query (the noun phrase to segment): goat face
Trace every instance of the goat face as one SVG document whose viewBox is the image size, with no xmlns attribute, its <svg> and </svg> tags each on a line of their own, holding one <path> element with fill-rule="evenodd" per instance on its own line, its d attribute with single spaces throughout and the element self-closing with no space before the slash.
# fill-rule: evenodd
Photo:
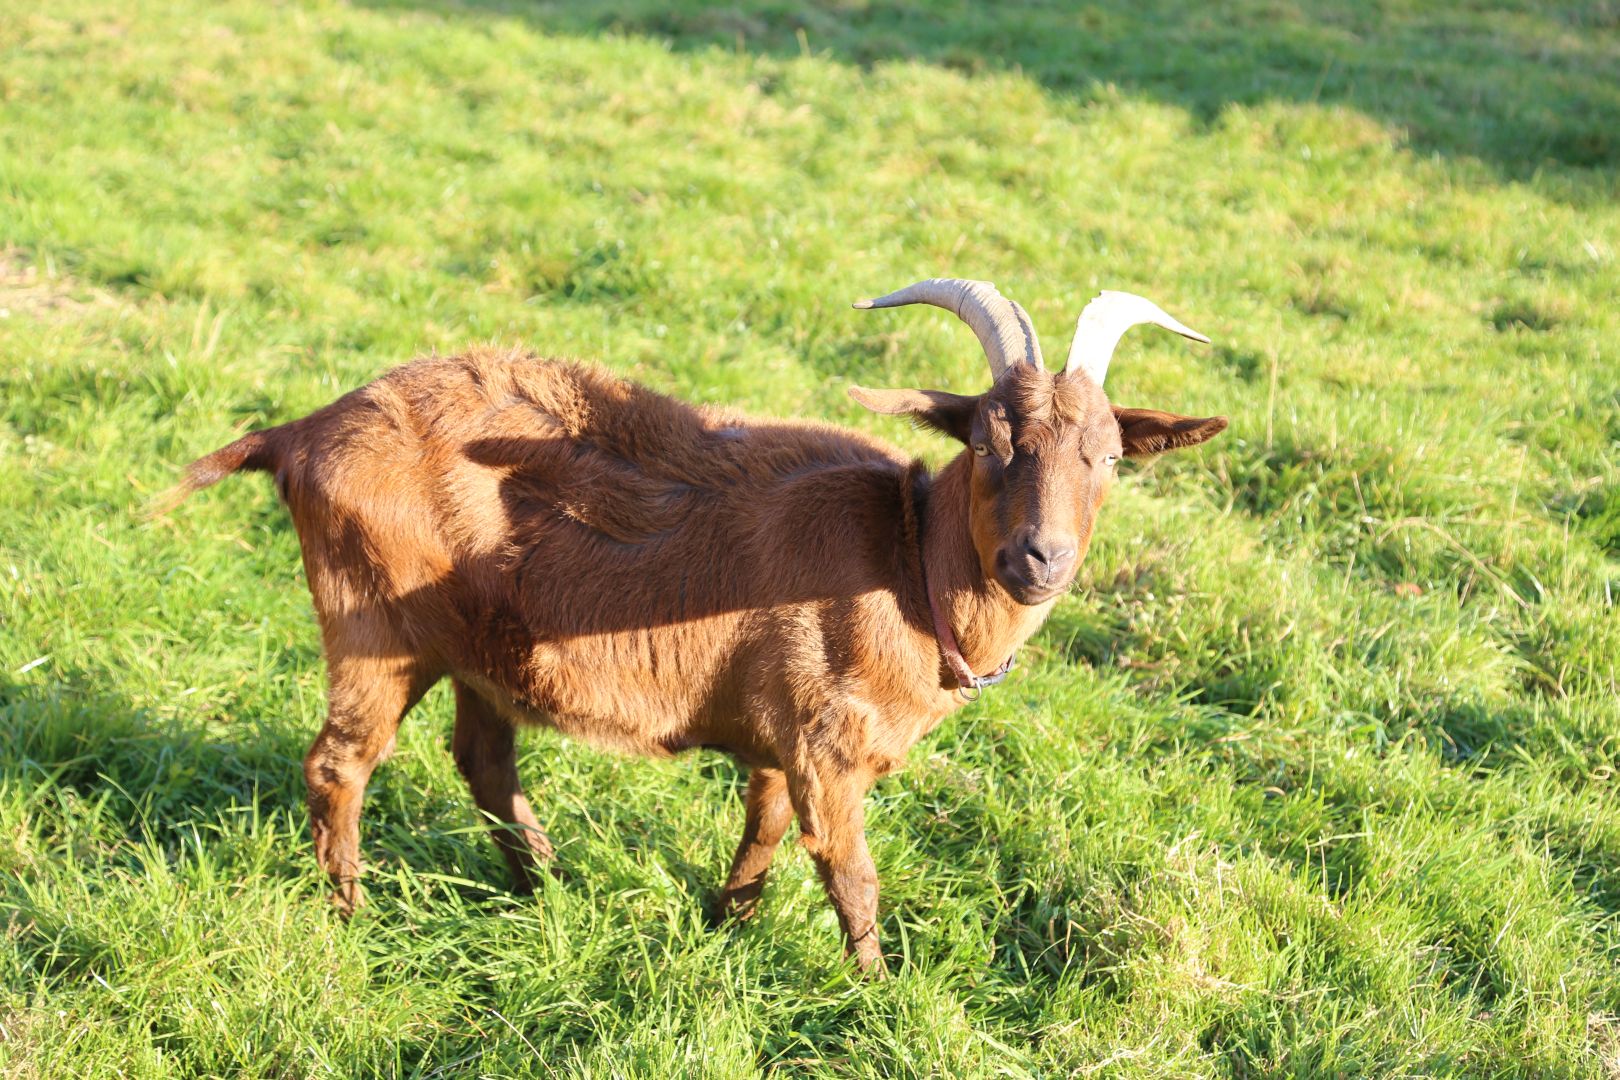
<svg viewBox="0 0 1620 1080">
<path fill-rule="evenodd" d="M 972 470 L 969 529 L 983 572 L 1020 604 L 1037 605 L 1049 601 L 1070 585 L 1090 540 L 1095 520 L 1122 457 L 1144 457 L 1206 441 L 1226 428 L 1225 417 L 1195 418 L 1112 405 L 1101 387 L 1082 371 L 1055 373 L 1027 364 L 1008 368 L 988 392 L 974 397 L 936 391 L 851 389 L 858 402 L 880 413 L 903 413 L 966 444 Z"/>
<path fill-rule="evenodd" d="M 972 328 L 986 354 L 994 384 L 988 393 L 973 398 L 941 392 L 851 389 L 851 395 L 864 406 L 886 414 L 906 413 L 967 443 L 976 461 L 972 465 L 970 531 L 985 577 L 1000 584 L 1017 603 L 1033 606 L 1047 602 L 1068 587 L 1088 545 L 1093 524 L 1120 457 L 1148 455 L 1203 442 L 1226 428 L 1226 418 L 1198 419 L 1112 406 L 1101 387 L 1114 349 L 1127 329 L 1147 322 L 1207 344 L 1209 339 L 1179 322 L 1150 301 L 1128 293 L 1103 291 L 1083 309 L 1065 368 L 1055 375 L 1045 368 L 1035 330 L 1025 310 L 987 282 L 935 277 L 854 306 L 860 310 L 926 304 L 952 311 Z"/>
<path fill-rule="evenodd" d="M 983 570 L 1021 604 L 1040 604 L 1067 588 L 1088 545 L 1095 516 L 1105 495 L 1123 445 L 1102 390 L 1094 384 L 1057 377 L 1026 365 L 1012 370 L 979 400 L 968 431 L 973 462 L 970 528 Z"/>
</svg>

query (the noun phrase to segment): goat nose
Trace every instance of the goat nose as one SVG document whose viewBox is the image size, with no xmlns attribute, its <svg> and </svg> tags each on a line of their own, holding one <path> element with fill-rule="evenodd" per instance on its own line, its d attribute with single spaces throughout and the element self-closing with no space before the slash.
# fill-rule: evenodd
<svg viewBox="0 0 1620 1080">
<path fill-rule="evenodd" d="M 1026 552 L 1035 563 L 1046 571 L 1049 577 L 1058 572 L 1074 558 L 1075 550 L 1072 542 L 1050 538 L 1032 537 L 1026 543 Z"/>
</svg>

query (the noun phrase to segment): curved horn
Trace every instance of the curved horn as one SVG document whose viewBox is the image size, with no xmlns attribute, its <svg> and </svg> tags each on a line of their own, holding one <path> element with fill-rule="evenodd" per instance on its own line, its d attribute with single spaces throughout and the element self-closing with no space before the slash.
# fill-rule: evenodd
<svg viewBox="0 0 1620 1080">
<path fill-rule="evenodd" d="M 1075 335 L 1065 367 L 1065 373 L 1083 369 L 1098 385 L 1102 384 L 1115 348 L 1126 331 L 1138 324 L 1153 324 L 1199 342 L 1208 344 L 1210 339 L 1179 322 L 1149 300 L 1133 294 L 1104 290 L 1087 304 L 1077 322 Z"/>
<path fill-rule="evenodd" d="M 994 378 L 998 380 L 1007 371 L 1019 364 L 1043 365 L 1041 350 L 1031 321 L 1021 306 L 1001 295 L 992 283 L 954 278 L 935 278 L 925 280 L 878 298 L 857 301 L 852 305 L 858 309 L 887 308 L 920 303 L 941 307 L 954 313 L 972 328 L 985 352 Z"/>
</svg>

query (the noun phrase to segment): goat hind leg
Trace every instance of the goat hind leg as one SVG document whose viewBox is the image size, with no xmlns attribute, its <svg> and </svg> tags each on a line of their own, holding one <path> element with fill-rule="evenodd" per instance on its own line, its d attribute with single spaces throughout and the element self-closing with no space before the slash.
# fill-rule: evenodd
<svg viewBox="0 0 1620 1080">
<path fill-rule="evenodd" d="M 773 856 L 794 815 L 784 774 L 778 769 L 756 768 L 750 774 L 747 788 L 744 832 L 734 857 L 729 875 L 718 900 L 716 914 L 719 919 L 734 917 L 744 921 L 752 916 Z"/>
<path fill-rule="evenodd" d="M 478 808 L 491 818 L 491 833 L 508 864 L 516 891 L 529 892 L 534 888 L 537 865 L 552 860 L 554 849 L 538 822 L 523 791 L 516 768 L 514 727 L 491 707 L 488 702 L 460 680 L 453 680 L 457 708 L 451 749 L 458 768 L 469 787 Z"/>
<path fill-rule="evenodd" d="M 303 762 L 311 827 L 317 858 L 336 888 L 331 900 L 344 915 L 351 914 L 361 903 L 358 824 L 365 787 L 377 765 L 391 753 L 400 720 L 437 679 L 396 661 L 374 658 L 329 659 L 329 716 Z"/>
</svg>

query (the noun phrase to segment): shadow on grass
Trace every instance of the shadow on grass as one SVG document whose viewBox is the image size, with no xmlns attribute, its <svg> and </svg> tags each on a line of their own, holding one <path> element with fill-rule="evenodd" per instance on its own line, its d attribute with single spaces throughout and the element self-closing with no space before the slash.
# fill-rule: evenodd
<svg viewBox="0 0 1620 1080">
<path fill-rule="evenodd" d="M 210 739 L 199 728 L 95 688 L 106 679 L 71 670 L 47 683 L 20 683 L 0 680 L 0 781 L 31 789 L 51 789 L 57 797 L 89 798 L 111 790 L 129 801 L 128 811 L 153 839 L 205 815 L 254 805 L 265 811 L 301 811 L 304 803 L 301 764 L 304 736 L 268 725 L 242 724 L 243 739 Z"/>
<path fill-rule="evenodd" d="M 1347 106 L 1401 131 L 1415 151 L 1482 160 L 1505 179 L 1524 180 L 1551 168 L 1569 170 L 1559 196 L 1573 201 L 1607 196 L 1620 153 L 1620 9 L 1609 3 L 1571 2 L 1402 6 L 1360 4 L 1352 0 L 1309 0 L 1288 4 L 1244 0 L 1203 8 L 1161 0 L 1102 0 L 1075 6 L 1027 0 L 991 5 L 958 0 L 744 0 L 724 5 L 644 0 L 361 0 L 376 9 L 421 9 L 447 17 L 474 15 L 519 19 L 550 33 L 616 33 L 653 38 L 685 52 L 717 47 L 773 56 L 797 56 L 806 50 L 863 66 L 912 59 L 965 71 L 1018 70 L 1058 93 L 1086 99 L 1112 86 L 1184 109 L 1201 124 L 1214 124 L 1229 106 L 1270 102 Z"/>
<path fill-rule="evenodd" d="M 198 830 L 243 811 L 296 823 L 300 844 L 285 852 L 284 873 L 295 878 L 314 872 L 314 853 L 307 841 L 302 757 L 315 732 L 242 717 L 233 721 L 228 735 L 212 734 L 196 721 L 169 717 L 97 688 L 107 677 L 71 669 L 46 683 L 25 683 L 0 679 L 0 785 L 28 792 L 47 820 L 57 819 L 66 853 L 88 856 L 147 841 L 167 849 L 197 843 Z M 367 875 L 368 891 L 387 891 L 386 864 L 404 864 L 419 873 L 461 872 L 474 880 L 455 890 L 470 899 L 510 897 L 510 878 L 467 792 L 458 783 L 452 792 L 423 790 L 385 763 L 372 780 L 361 822 L 363 858 L 380 872 Z M 708 901 L 722 883 L 724 866 L 696 866 L 683 857 L 684 824 L 675 818 L 635 817 L 620 822 L 627 847 L 649 853 L 699 904 Z M 707 755 L 706 779 L 740 795 L 746 774 L 727 759 Z M 94 829 L 82 831 L 85 807 L 98 805 Z M 589 868 L 563 866 L 559 870 L 563 882 Z M 589 823 L 565 821 L 558 824 L 585 830 Z"/>
<path fill-rule="evenodd" d="M 105 675 L 68 669 L 44 684 L 0 681 L 0 785 L 27 792 L 35 818 L 62 858 L 141 862 L 140 846 L 152 843 L 168 853 L 209 843 L 217 827 L 244 813 L 294 829 L 301 842 L 286 847 L 275 872 L 293 879 L 314 874 L 315 860 L 307 835 L 302 757 L 314 733 L 245 716 L 232 720 L 228 732 L 212 732 L 199 720 L 170 717 L 97 687 L 112 681 Z M 385 795 L 361 823 L 368 856 L 408 861 L 422 869 L 438 869 L 418 860 L 417 820 L 406 825 L 380 810 L 402 800 Z M 484 842 L 482 835 L 461 839 L 466 823 L 458 818 L 437 834 L 442 859 L 444 843 Z M 417 806 L 419 818 L 451 817 L 450 807 Z M 504 875 L 490 880 L 506 886 Z"/>
</svg>

